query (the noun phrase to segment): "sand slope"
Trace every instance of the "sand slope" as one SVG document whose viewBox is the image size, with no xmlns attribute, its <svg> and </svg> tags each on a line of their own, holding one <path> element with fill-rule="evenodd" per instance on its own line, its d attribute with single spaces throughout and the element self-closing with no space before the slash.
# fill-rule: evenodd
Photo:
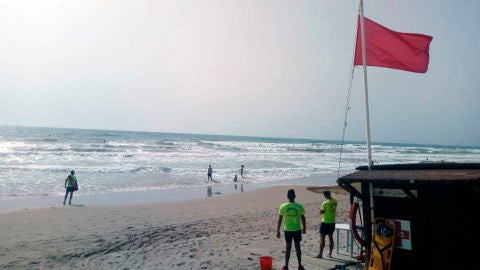
<svg viewBox="0 0 480 270">
<path fill-rule="evenodd" d="M 259 269 L 259 255 L 270 255 L 276 260 L 283 260 L 284 240 L 276 238 L 276 227 L 279 205 L 286 201 L 286 193 L 289 188 L 295 188 L 297 195 L 297 201 L 305 205 L 308 231 L 302 243 L 303 255 L 314 256 L 318 253 L 318 236 L 317 227 L 320 221 L 318 211 L 323 195 L 309 191 L 303 186 L 279 186 L 242 193 L 210 197 L 212 198 L 184 202 L 115 207 L 59 207 L 44 209 L 16 211 L 0 215 L 0 268 L 25 269 L 218 269 Z M 348 195 L 333 192 L 333 196 L 338 199 L 337 222 L 345 222 L 348 217 Z M 294 253 L 291 260 L 296 260 Z"/>
</svg>

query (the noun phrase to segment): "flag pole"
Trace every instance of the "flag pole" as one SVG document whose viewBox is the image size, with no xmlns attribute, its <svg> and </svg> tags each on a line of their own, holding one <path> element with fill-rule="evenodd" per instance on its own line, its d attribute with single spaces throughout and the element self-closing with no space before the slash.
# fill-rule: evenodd
<svg viewBox="0 0 480 270">
<path fill-rule="evenodd" d="M 365 100 L 366 112 L 366 135 L 367 139 L 368 159 L 368 169 L 371 170 L 372 161 L 371 156 L 370 130 L 369 112 L 368 95 L 367 67 L 366 51 L 366 47 L 365 28 L 364 19 L 363 0 L 358 0 L 360 1 L 359 8 L 360 16 L 361 34 L 362 50 L 363 74 L 364 82 Z M 373 184 L 371 181 L 369 184 L 370 214 L 371 225 L 373 226 L 375 217 L 373 191 Z M 372 255 L 367 253 L 369 258 Z M 366 269 L 369 269 L 368 265 Z"/>
<path fill-rule="evenodd" d="M 366 110 L 365 108 L 366 118 L 366 134 L 367 144 L 368 162 L 368 166 L 369 170 L 372 163 L 371 152 L 370 129 L 369 111 L 368 94 L 368 90 L 367 69 L 366 48 L 366 44 L 365 33 L 363 4 L 363 0 L 360 0 L 359 12 L 360 12 L 361 35 L 362 48 L 363 76 L 364 87 L 365 97 L 365 104 Z"/>
</svg>

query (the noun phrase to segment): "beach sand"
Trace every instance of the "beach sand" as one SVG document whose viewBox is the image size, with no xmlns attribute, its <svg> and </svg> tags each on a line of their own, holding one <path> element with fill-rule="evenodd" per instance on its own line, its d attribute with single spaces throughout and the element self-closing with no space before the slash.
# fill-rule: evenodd
<svg viewBox="0 0 480 270">
<path fill-rule="evenodd" d="M 303 236 L 302 247 L 303 256 L 315 257 L 318 252 L 318 226 L 320 219 L 318 212 L 320 204 L 324 199 L 322 194 L 307 190 L 305 186 L 295 186 L 285 185 L 189 201 L 136 205 L 99 207 L 63 206 L 38 209 L 25 209 L 0 214 L 0 269 L 9 269 L 259 269 L 259 257 L 265 255 L 272 256 L 275 264 L 284 260 L 285 243 L 283 238 L 276 239 L 276 230 L 279 205 L 287 200 L 286 195 L 288 189 L 294 188 L 297 195 L 296 201 L 304 205 L 306 210 L 307 234 Z M 349 206 L 347 194 L 337 187 L 332 189 L 332 194 L 339 202 L 337 210 L 337 223 L 347 222 Z M 296 261 L 294 249 L 290 260 Z"/>
</svg>

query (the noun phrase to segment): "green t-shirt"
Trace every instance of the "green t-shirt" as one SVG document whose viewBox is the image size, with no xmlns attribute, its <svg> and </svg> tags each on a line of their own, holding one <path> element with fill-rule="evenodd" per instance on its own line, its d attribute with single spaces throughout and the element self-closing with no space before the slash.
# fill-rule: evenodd
<svg viewBox="0 0 480 270">
<path fill-rule="evenodd" d="M 68 188 L 72 188 L 73 186 L 73 181 L 70 180 L 69 177 L 71 175 L 67 176 L 66 181 L 66 187 Z M 76 182 L 76 176 L 72 176 L 72 180 L 75 180 Z"/>
<path fill-rule="evenodd" d="M 283 216 L 284 218 L 284 231 L 297 231 L 301 230 L 301 218 L 305 213 L 305 211 L 302 205 L 298 203 L 294 202 L 288 202 L 282 204 L 279 209 L 279 215 Z"/>
<path fill-rule="evenodd" d="M 322 222 L 327 223 L 335 223 L 335 217 L 337 205 L 337 201 L 336 200 L 332 198 L 324 201 L 321 206 L 321 210 L 325 211 L 323 216 L 322 218 Z"/>
</svg>

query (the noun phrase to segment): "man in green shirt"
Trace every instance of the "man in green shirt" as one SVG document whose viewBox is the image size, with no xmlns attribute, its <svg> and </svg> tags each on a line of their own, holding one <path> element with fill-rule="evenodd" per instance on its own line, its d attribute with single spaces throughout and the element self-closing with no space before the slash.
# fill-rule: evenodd
<svg viewBox="0 0 480 270">
<path fill-rule="evenodd" d="M 322 220 L 319 228 L 320 236 L 320 249 L 317 258 L 323 258 L 323 252 L 325 245 L 325 236 L 328 235 L 329 241 L 329 252 L 327 257 L 331 258 L 334 245 L 333 237 L 333 233 L 335 229 L 335 219 L 336 215 L 337 201 L 331 195 L 331 191 L 324 191 L 323 193 L 326 200 L 322 204 L 319 212 L 321 216 L 323 214 Z"/>
<path fill-rule="evenodd" d="M 279 209 L 279 214 L 277 230 L 277 238 L 281 238 L 280 229 L 283 219 L 285 219 L 284 226 L 284 237 L 286 242 L 285 265 L 281 270 L 288 270 L 288 267 L 292 245 L 292 240 L 294 241 L 299 268 L 297 269 L 301 270 L 305 270 L 301 263 L 301 252 L 300 243 L 302 239 L 302 234 L 306 234 L 306 228 L 305 211 L 302 205 L 295 202 L 295 191 L 291 188 L 287 193 L 288 202 L 282 204 Z"/>
<path fill-rule="evenodd" d="M 75 191 L 74 187 L 76 184 L 77 180 L 75 175 L 75 171 L 72 170 L 65 180 L 65 184 L 66 192 L 64 199 L 63 205 L 65 205 L 66 200 L 69 193 L 70 193 L 69 204 L 70 205 L 71 205 L 72 195 L 73 197 L 73 192 Z"/>
</svg>

